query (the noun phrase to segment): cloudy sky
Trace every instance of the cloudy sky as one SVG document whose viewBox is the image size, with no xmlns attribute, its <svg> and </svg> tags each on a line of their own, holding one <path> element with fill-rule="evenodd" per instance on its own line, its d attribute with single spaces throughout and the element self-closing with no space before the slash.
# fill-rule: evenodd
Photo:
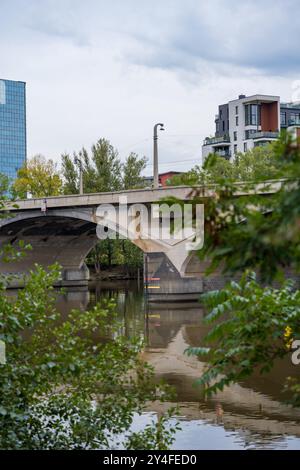
<svg viewBox="0 0 300 470">
<path fill-rule="evenodd" d="M 155 122 L 165 122 L 166 132 L 160 136 L 160 171 L 187 169 L 201 161 L 201 144 L 204 137 L 214 133 L 214 116 L 217 111 L 217 105 L 243 94 L 262 93 L 280 95 L 283 101 L 291 101 L 300 82 L 300 57 L 299 52 L 300 0 L 65 0 L 0 0 L 0 78 L 27 81 L 28 156 L 41 153 L 58 161 L 61 153 L 88 147 L 100 137 L 106 137 L 117 147 L 123 160 L 131 150 L 150 158 L 146 173 L 151 175 L 152 141 L 152 129 Z"/>
</svg>

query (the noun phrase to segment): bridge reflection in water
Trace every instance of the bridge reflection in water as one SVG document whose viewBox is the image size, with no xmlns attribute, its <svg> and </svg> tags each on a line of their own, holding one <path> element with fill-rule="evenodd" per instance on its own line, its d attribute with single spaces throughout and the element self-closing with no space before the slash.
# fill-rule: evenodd
<svg viewBox="0 0 300 470">
<path fill-rule="evenodd" d="M 123 326 L 121 334 L 143 336 L 147 345 L 142 356 L 155 367 L 157 379 L 163 379 L 176 388 L 181 417 L 180 418 L 182 430 L 178 433 L 175 448 L 189 449 L 266 448 L 300 448 L 300 410 L 293 409 L 283 403 L 282 386 L 285 376 L 299 374 L 300 370 L 290 364 L 289 360 L 278 362 L 268 376 L 256 376 L 242 383 L 230 387 L 209 399 L 204 398 L 202 390 L 194 385 L 195 380 L 200 376 L 205 364 L 193 357 L 187 357 L 183 351 L 189 346 L 199 346 L 208 329 L 202 322 L 204 312 L 199 303 L 169 303 L 146 305 L 143 293 L 135 283 L 103 283 L 91 285 L 89 290 L 69 290 L 60 296 L 57 304 L 60 311 L 66 315 L 71 308 L 85 309 L 103 298 L 115 298 L 120 318 Z M 171 403 L 150 405 L 149 413 L 136 420 L 135 427 L 140 428 L 154 413 L 161 414 Z"/>
</svg>

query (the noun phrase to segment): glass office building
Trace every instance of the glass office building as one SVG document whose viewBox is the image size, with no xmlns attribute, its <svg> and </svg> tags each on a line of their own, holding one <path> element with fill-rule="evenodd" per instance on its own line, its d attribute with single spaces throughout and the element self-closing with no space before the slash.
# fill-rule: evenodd
<svg viewBox="0 0 300 470">
<path fill-rule="evenodd" d="M 16 177 L 18 171 L 23 165 L 26 160 L 26 104 L 25 83 L 20 81 L 0 80 L 0 172 L 13 179 Z"/>
</svg>

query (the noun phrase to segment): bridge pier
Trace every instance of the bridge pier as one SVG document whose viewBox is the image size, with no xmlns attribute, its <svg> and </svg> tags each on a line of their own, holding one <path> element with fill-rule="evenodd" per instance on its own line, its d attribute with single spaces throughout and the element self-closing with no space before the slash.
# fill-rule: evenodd
<svg viewBox="0 0 300 470">
<path fill-rule="evenodd" d="M 88 286 L 89 278 L 90 280 L 90 275 L 89 270 L 85 263 L 80 267 L 82 268 L 69 267 L 71 268 L 65 267 L 62 271 L 62 278 L 60 282 L 59 281 L 59 285 L 64 287 L 81 286 Z"/>
<path fill-rule="evenodd" d="M 203 278 L 187 275 L 183 278 L 182 276 L 164 253 L 147 253 L 144 258 L 145 286 L 145 293 L 149 302 L 178 301 L 197 301 L 203 291 Z"/>
</svg>

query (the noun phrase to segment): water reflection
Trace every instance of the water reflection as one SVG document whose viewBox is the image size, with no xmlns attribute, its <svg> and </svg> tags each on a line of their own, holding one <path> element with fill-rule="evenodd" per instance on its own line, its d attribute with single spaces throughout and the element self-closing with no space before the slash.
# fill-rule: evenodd
<svg viewBox="0 0 300 470">
<path fill-rule="evenodd" d="M 115 298 L 120 319 L 122 323 L 122 334 L 129 336 L 138 335 L 143 337 L 147 346 L 143 355 L 146 360 L 154 366 L 157 379 L 162 379 L 176 387 L 181 417 L 182 431 L 178 433 L 174 447 L 186 449 L 269 448 L 291 448 L 300 449 L 300 410 L 295 410 L 284 404 L 281 392 L 284 376 L 299 374 L 298 369 L 292 366 L 288 359 L 277 363 L 271 374 L 262 377 L 258 375 L 240 384 L 235 385 L 217 394 L 211 399 L 206 399 L 199 387 L 195 387 L 195 380 L 200 376 L 206 364 L 193 357 L 189 357 L 183 353 L 188 346 L 199 346 L 208 329 L 202 322 L 204 312 L 199 304 L 146 304 L 143 293 L 135 283 L 121 283 L 91 284 L 90 291 L 68 290 L 58 298 L 58 308 L 65 315 L 73 308 L 85 309 L 103 298 Z M 151 413 L 162 413 L 171 404 L 154 404 L 148 414 L 136 418 L 134 426 L 138 428 L 150 419 Z"/>
</svg>

